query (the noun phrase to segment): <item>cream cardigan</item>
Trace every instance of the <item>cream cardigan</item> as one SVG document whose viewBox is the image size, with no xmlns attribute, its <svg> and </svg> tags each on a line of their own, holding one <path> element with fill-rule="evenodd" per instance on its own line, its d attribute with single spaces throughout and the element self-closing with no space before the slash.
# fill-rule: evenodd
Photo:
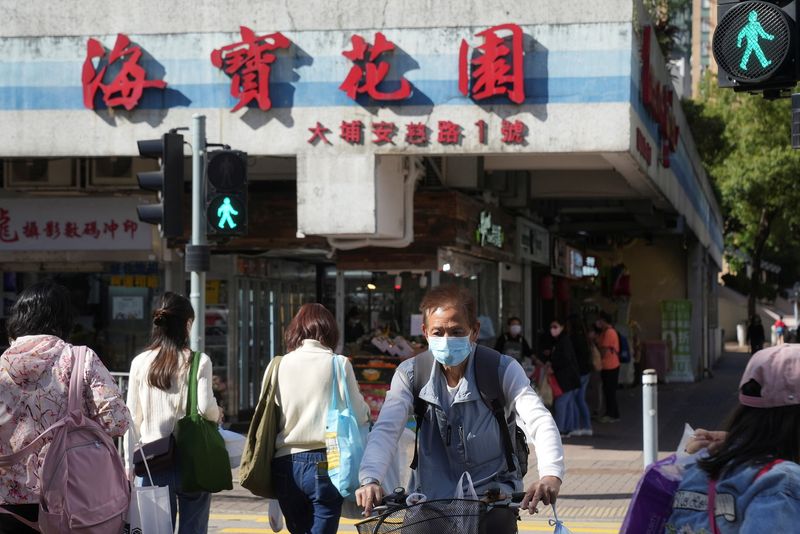
<svg viewBox="0 0 800 534">
<path fill-rule="evenodd" d="M 301 347 L 285 355 L 279 367 L 276 400 L 282 412 L 279 429 L 276 439 L 276 457 L 318 449 L 324 449 L 325 420 L 331 397 L 333 351 L 317 341 L 305 339 Z M 354 412 L 361 425 L 369 422 L 370 411 L 359 390 L 352 366 L 348 361 L 345 366 L 346 382 Z"/>
<path fill-rule="evenodd" d="M 147 379 L 150 367 L 158 351 L 147 351 L 136 356 L 132 361 L 127 395 L 127 403 L 133 422 L 131 429 L 125 435 L 125 458 L 127 467 L 132 468 L 132 456 L 136 440 L 131 433 L 135 430 L 143 443 L 149 443 L 168 435 L 173 431 L 176 421 L 185 415 L 187 398 L 188 360 L 190 352 L 186 349 L 181 356 L 181 364 L 179 368 L 179 380 L 173 380 L 170 389 L 166 391 L 150 386 Z M 219 417 L 219 410 L 212 392 L 212 362 L 206 354 L 201 354 L 198 372 L 198 412 L 208 420 L 216 422 Z"/>
</svg>

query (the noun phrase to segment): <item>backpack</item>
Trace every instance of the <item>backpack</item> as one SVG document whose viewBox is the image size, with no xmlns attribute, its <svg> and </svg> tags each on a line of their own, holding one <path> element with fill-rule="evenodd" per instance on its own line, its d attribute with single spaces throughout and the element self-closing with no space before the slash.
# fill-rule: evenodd
<svg viewBox="0 0 800 534">
<path fill-rule="evenodd" d="M 66 415 L 43 432 L 28 445 L 11 455 L 0 457 L 0 466 L 10 466 L 21 462 L 35 453 L 34 445 L 51 431 L 54 437 L 42 463 L 38 526 L 0 507 L 0 513 L 11 514 L 28 526 L 45 534 L 118 534 L 122 532 L 130 501 L 130 487 L 122 461 L 111 439 L 99 424 L 82 413 L 86 347 L 81 347 L 73 352 L 75 356 L 68 392 L 68 409 Z"/>
<path fill-rule="evenodd" d="M 501 354 L 494 350 L 478 344 L 475 351 L 475 372 L 477 385 L 482 400 L 495 417 L 500 429 L 501 440 L 504 448 L 508 472 L 516 471 L 514 455 L 517 459 L 521 478 L 527 473 L 529 450 L 525 434 L 519 426 L 515 427 L 514 443 L 512 443 L 508 422 L 505 417 L 505 407 L 506 403 L 498 371 L 500 366 Z M 418 396 L 430 376 L 430 372 L 434 363 L 434 358 L 430 352 L 426 351 L 414 357 L 413 376 L 414 416 L 416 422 L 414 456 L 410 468 L 415 470 L 418 465 L 418 455 L 419 431 L 424 420 L 424 415 L 429 404 Z M 485 380 L 482 377 L 494 377 Z"/>
<path fill-rule="evenodd" d="M 628 342 L 628 339 L 617 330 L 616 331 L 619 339 L 620 351 L 619 355 L 620 363 L 629 363 L 631 360 L 630 346 Z"/>
</svg>

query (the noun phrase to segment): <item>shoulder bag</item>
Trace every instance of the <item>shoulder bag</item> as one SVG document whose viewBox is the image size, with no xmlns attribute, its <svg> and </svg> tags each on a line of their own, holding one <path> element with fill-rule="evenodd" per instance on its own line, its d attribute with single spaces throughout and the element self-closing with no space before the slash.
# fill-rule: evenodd
<svg viewBox="0 0 800 534">
<path fill-rule="evenodd" d="M 280 418 L 280 412 L 275 402 L 278 383 L 278 371 L 282 356 L 276 356 L 270 363 L 265 373 L 260 397 L 247 433 L 247 437 L 239 468 L 240 485 L 255 495 L 267 498 L 277 498 L 272 482 L 271 466 L 275 451 L 275 444 Z"/>
<path fill-rule="evenodd" d="M 233 489 L 230 461 L 223 437 L 218 433 L 217 422 L 210 421 L 197 412 L 198 369 L 201 356 L 200 352 L 194 352 L 189 374 L 186 415 L 177 422 L 175 436 L 180 468 L 181 488 L 183 492 L 216 492 Z"/>
</svg>

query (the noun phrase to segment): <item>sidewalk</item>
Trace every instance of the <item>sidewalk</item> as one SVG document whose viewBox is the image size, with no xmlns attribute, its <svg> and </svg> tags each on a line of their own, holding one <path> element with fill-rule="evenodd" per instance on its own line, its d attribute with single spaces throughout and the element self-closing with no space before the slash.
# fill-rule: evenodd
<svg viewBox="0 0 800 534">
<path fill-rule="evenodd" d="M 621 412 L 621 422 L 613 424 L 594 423 L 594 436 L 564 439 L 565 460 L 567 471 L 558 504 L 559 517 L 575 532 L 615 532 L 624 517 L 630 497 L 643 470 L 642 440 L 641 387 L 623 389 L 618 392 Z M 658 384 L 659 450 L 661 454 L 673 453 L 683 432 L 684 422 L 695 428 L 719 428 L 737 403 L 737 385 L 748 358 L 747 354 L 728 351 L 713 370 L 713 377 L 691 384 Z M 235 486 L 235 490 L 214 495 L 212 502 L 212 518 L 210 532 L 271 532 L 266 521 L 266 502 Z M 552 510 L 546 510 L 543 515 L 530 518 L 525 514 L 522 531 L 537 531 L 546 524 L 541 520 L 552 516 Z M 535 458 L 532 453 L 531 468 L 526 478 L 526 485 L 535 478 Z M 342 523 L 341 532 L 353 532 L 352 521 Z M 600 530 L 582 526 L 593 524 L 607 527 Z"/>
</svg>

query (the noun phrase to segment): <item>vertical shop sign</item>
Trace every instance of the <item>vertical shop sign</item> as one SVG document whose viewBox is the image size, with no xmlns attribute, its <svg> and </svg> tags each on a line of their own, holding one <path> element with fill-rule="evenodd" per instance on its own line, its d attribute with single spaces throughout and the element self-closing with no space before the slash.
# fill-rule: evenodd
<svg viewBox="0 0 800 534">
<path fill-rule="evenodd" d="M 493 224 L 492 220 L 491 213 L 487 211 L 483 211 L 480 215 L 480 220 L 478 228 L 476 231 L 476 241 L 483 247 L 489 244 L 501 249 L 504 244 L 505 238 L 503 230 L 500 225 Z"/>
<path fill-rule="evenodd" d="M 691 361 L 691 323 L 692 303 L 688 300 L 669 300 L 661 302 L 662 330 L 662 338 L 670 349 L 671 359 L 670 369 L 666 377 L 668 381 L 684 382 L 693 380 L 693 375 Z"/>
<path fill-rule="evenodd" d="M 276 60 L 275 54 L 271 53 L 279 49 L 288 49 L 292 43 L 280 32 L 261 36 L 257 36 L 254 31 L 241 25 L 240 32 L 242 40 L 214 50 L 211 54 L 211 64 L 221 69 L 231 77 L 231 95 L 240 101 L 230 110 L 234 112 L 254 101 L 262 111 L 268 111 L 272 106 L 269 89 L 272 63 Z"/>
<path fill-rule="evenodd" d="M 121 106 L 130 111 L 137 106 L 146 88 L 164 89 L 168 85 L 162 80 L 149 80 L 145 70 L 139 63 L 143 54 L 141 47 L 133 45 L 127 36 L 120 33 L 117 37 L 114 47 L 108 56 L 104 47 L 98 40 L 92 38 L 88 39 L 86 57 L 82 68 L 83 106 L 94 111 L 96 93 L 101 90 L 103 103 L 110 108 Z M 108 83 L 104 83 L 108 69 L 116 70 L 116 75 Z"/>
</svg>

